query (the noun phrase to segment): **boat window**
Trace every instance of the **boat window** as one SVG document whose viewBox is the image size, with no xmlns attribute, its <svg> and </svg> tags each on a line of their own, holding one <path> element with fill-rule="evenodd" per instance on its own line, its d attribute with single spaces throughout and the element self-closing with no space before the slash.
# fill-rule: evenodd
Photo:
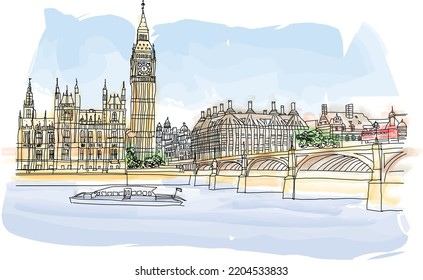
<svg viewBox="0 0 423 280">
<path fill-rule="evenodd" d="M 147 191 L 143 191 L 143 196 L 147 196 Z"/>
<path fill-rule="evenodd" d="M 148 196 L 151 196 L 152 194 L 152 192 L 150 190 L 148 193 Z"/>
</svg>

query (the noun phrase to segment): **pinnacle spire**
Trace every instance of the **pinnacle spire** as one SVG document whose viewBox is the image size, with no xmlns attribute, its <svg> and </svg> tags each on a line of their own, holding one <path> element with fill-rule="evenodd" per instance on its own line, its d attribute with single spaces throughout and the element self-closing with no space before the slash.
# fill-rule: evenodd
<svg viewBox="0 0 423 280">
<path fill-rule="evenodd" d="M 32 78 L 29 78 L 28 81 L 28 85 L 25 99 L 24 104 L 24 105 L 29 106 L 33 106 L 33 97 L 31 81 Z"/>
<path fill-rule="evenodd" d="M 145 7 L 145 5 L 144 0 L 143 0 L 141 4 L 141 10 L 142 8 L 140 23 L 139 21 L 138 31 L 137 29 L 138 37 L 137 35 L 138 40 L 148 41 L 149 39 L 149 30 L 147 24 L 144 7 Z"/>
<path fill-rule="evenodd" d="M 55 92 L 56 94 L 60 94 L 60 91 L 58 78 L 56 78 L 56 87 Z"/>
<path fill-rule="evenodd" d="M 32 91 L 32 89 L 31 82 L 32 78 L 28 78 L 29 82 L 28 80 L 28 92 Z"/>
<path fill-rule="evenodd" d="M 79 92 L 79 90 L 78 81 L 76 77 L 75 82 L 76 80 L 74 90 L 75 94 L 78 94 Z"/>
</svg>

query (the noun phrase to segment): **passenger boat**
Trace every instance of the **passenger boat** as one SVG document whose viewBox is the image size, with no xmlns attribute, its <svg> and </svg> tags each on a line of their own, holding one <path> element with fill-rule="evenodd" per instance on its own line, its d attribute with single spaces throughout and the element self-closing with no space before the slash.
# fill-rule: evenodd
<svg viewBox="0 0 423 280">
<path fill-rule="evenodd" d="M 181 192 L 183 190 L 179 188 L 175 188 L 175 194 L 156 194 L 155 191 L 156 187 L 142 186 L 114 186 L 112 187 L 108 187 L 91 192 L 82 192 L 70 197 L 70 202 L 74 204 L 108 205 L 138 206 L 179 206 L 183 204 L 184 199 L 176 195 L 177 191 Z"/>
</svg>

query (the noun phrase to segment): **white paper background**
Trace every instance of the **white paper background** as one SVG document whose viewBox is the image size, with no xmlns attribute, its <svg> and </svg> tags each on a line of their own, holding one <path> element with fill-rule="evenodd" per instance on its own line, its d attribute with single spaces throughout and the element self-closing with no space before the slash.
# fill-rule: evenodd
<svg viewBox="0 0 423 280">
<path fill-rule="evenodd" d="M 364 258 L 352 261 L 329 261 L 296 256 L 281 256 L 223 249 L 204 249 L 180 247 L 162 248 L 118 247 L 81 247 L 47 244 L 21 238 L 10 233 L 1 225 L 0 230 L 1 256 L 0 279 L 124 279 L 147 278 L 134 275 L 134 269 L 141 265 L 148 267 L 156 266 L 169 267 L 175 266 L 214 267 L 223 269 L 229 266 L 289 266 L 290 273 L 287 279 L 305 279 L 313 276 L 319 279 L 392 279 L 397 278 L 418 279 L 422 242 L 422 229 L 420 200 L 423 196 L 422 187 L 418 174 L 422 169 L 421 160 L 415 156 L 413 168 L 406 180 L 404 203 L 407 208 L 404 212 L 410 225 L 409 240 L 404 248 L 397 250 L 405 253 L 389 258 L 368 261 Z M 386 48 L 388 62 L 400 96 L 393 102 L 401 102 L 402 109 L 409 112 L 409 137 L 408 146 L 418 148 L 420 144 L 419 114 L 421 110 L 423 50 L 422 32 L 423 20 L 419 1 L 315 1 L 311 0 L 291 1 L 231 1 L 227 0 L 201 1 L 180 0 L 176 1 L 147 0 L 146 11 L 150 28 L 157 24 L 172 22 L 186 18 L 226 24 L 230 26 L 259 27 L 305 22 L 328 24 L 339 29 L 343 37 L 345 50 L 362 23 L 367 23 L 378 33 Z M 2 128 L 1 135 L 2 159 L 0 200 L 4 199 L 5 183 L 11 180 L 15 167 L 7 147 L 14 147 L 16 139 L 17 113 L 21 106 L 25 91 L 30 65 L 44 28 L 44 8 L 54 8 L 77 17 L 112 14 L 125 18 L 137 26 L 141 2 L 136 0 L 106 1 L 80 0 L 69 1 L 25 0 L 21 1 L 2 1 L 0 7 L 1 41 L 0 45 L 1 103 Z M 391 101 L 372 98 L 364 101 L 367 106 L 377 106 Z M 151 279 L 170 279 L 174 278 L 152 277 Z M 215 279 L 226 279 L 222 276 Z M 245 276 L 244 279 L 254 278 Z"/>
</svg>

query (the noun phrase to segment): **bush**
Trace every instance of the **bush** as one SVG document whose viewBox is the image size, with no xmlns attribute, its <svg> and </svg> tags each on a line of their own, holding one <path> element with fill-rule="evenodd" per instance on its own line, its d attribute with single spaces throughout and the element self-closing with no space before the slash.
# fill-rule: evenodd
<svg viewBox="0 0 423 280">
<path fill-rule="evenodd" d="M 313 129 L 315 130 L 307 130 L 301 133 L 296 135 L 296 140 L 298 141 L 298 145 L 300 148 L 315 147 L 321 148 L 330 147 L 339 147 L 339 143 L 338 142 L 335 138 L 328 136 L 324 136 L 322 132 L 318 129 Z"/>
</svg>

